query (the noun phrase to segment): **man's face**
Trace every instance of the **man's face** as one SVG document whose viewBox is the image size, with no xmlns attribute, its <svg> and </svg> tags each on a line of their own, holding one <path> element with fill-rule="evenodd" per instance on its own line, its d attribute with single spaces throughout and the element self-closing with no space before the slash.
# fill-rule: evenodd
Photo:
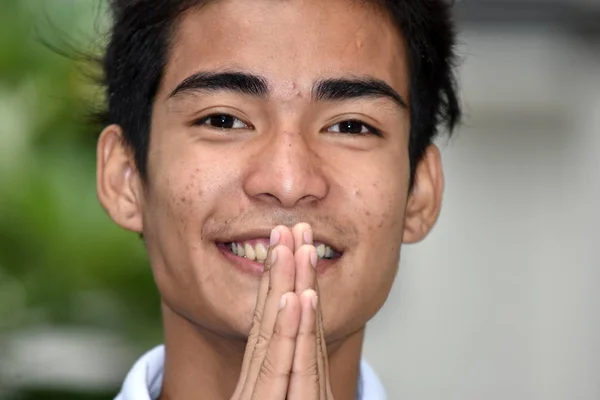
<svg viewBox="0 0 600 400">
<path fill-rule="evenodd" d="M 362 327 L 384 303 L 396 273 L 403 234 L 409 182 L 408 136 L 410 124 L 408 110 L 382 91 L 372 88 L 374 82 L 384 83 L 408 102 L 408 73 L 403 41 L 391 21 L 375 10 L 353 2 L 338 0 L 249 1 L 222 0 L 186 14 L 175 32 L 167 66 L 153 109 L 147 180 L 140 200 L 141 224 L 159 290 L 166 306 L 194 323 L 221 335 L 246 336 L 250 327 L 258 289 L 261 263 L 232 254 L 232 243 L 246 247 L 268 243 L 269 231 L 276 226 L 307 222 L 313 227 L 315 240 L 331 247 L 319 261 L 318 282 L 328 342 L 342 338 Z M 213 78 L 209 88 L 190 90 L 191 86 L 175 91 L 185 79 L 200 72 L 202 78 Z M 249 75 L 261 78 L 250 88 L 243 89 Z M 243 74 L 244 79 L 231 80 L 232 75 L 222 77 L 222 73 Z M 335 85 L 335 80 L 351 80 L 355 85 Z M 208 80 L 198 79 L 205 87 Z M 225 80 L 229 89 L 221 88 Z"/>
</svg>

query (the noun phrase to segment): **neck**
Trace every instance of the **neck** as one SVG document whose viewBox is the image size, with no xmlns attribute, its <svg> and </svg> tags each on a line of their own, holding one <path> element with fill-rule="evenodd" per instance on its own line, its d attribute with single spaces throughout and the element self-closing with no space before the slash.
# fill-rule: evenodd
<svg viewBox="0 0 600 400">
<path fill-rule="evenodd" d="M 224 337 L 192 323 L 163 304 L 163 318 L 166 354 L 163 384 L 160 400 L 176 400 L 196 399 L 201 394 L 203 398 L 228 400 L 234 392 L 239 376 L 246 344 L 246 340 L 232 337 Z M 328 344 L 329 372 L 332 390 L 337 400 L 356 400 L 360 367 L 360 362 L 364 332 L 364 328 L 341 340 Z"/>
</svg>

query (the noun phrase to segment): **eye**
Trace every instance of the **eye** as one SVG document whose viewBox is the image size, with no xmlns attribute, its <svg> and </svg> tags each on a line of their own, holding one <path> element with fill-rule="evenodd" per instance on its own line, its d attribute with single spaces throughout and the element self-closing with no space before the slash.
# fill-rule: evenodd
<svg viewBox="0 0 600 400">
<path fill-rule="evenodd" d="M 213 128 L 220 129 L 246 129 L 250 128 L 248 125 L 239 119 L 231 115 L 227 114 L 212 114 L 201 119 L 194 123 L 194 125 L 205 125 Z"/>
<path fill-rule="evenodd" d="M 381 136 L 381 133 L 375 128 L 365 123 L 358 120 L 348 120 L 337 123 L 331 126 L 326 130 L 329 132 L 354 135 L 366 135 L 373 134 L 371 135 Z"/>
</svg>

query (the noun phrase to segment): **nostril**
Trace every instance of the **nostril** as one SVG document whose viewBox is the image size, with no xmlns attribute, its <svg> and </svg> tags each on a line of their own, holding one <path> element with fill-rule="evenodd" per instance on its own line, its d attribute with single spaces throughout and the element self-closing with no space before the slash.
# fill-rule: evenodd
<svg viewBox="0 0 600 400">
<path fill-rule="evenodd" d="M 256 196 L 255 197 L 264 202 L 268 204 L 282 205 L 281 204 L 281 200 L 276 196 L 270 193 L 261 193 Z"/>
</svg>

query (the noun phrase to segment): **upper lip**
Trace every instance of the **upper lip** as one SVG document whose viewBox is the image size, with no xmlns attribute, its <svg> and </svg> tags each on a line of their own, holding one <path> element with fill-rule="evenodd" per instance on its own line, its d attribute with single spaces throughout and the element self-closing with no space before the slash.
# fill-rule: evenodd
<svg viewBox="0 0 600 400">
<path fill-rule="evenodd" d="M 252 229 L 242 232 L 216 238 L 215 241 L 219 243 L 237 243 L 255 239 L 269 239 L 271 234 L 272 228 L 255 228 L 257 229 Z M 341 253 L 345 250 L 343 246 L 330 236 L 313 228 L 315 232 L 314 235 L 314 243 L 322 243 L 331 247 L 335 251 Z"/>
<path fill-rule="evenodd" d="M 218 237 L 214 240 L 217 242 L 223 243 L 242 242 L 247 240 L 256 239 L 269 239 L 271 232 L 272 228 L 260 228 L 248 230 L 242 233 L 236 233 L 226 236 Z"/>
</svg>

